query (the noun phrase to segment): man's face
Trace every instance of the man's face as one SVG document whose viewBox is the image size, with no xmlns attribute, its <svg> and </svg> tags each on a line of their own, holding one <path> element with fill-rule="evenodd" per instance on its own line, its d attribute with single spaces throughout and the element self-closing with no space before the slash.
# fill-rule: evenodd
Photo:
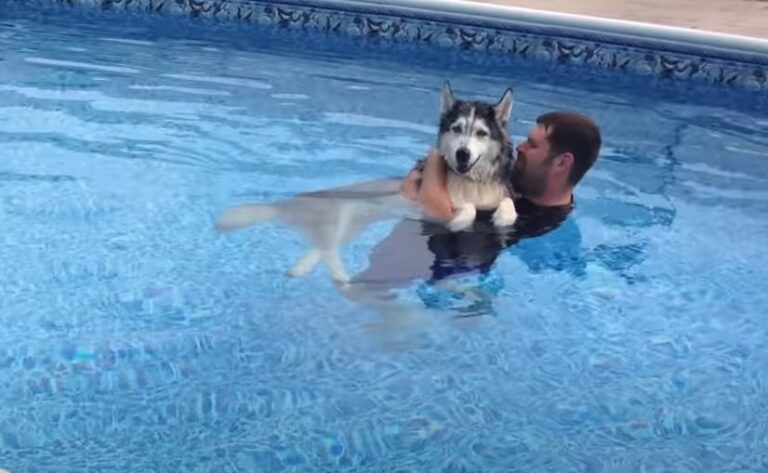
<svg viewBox="0 0 768 473">
<path fill-rule="evenodd" d="M 517 192 L 525 196 L 540 196 L 546 192 L 549 184 L 553 159 L 552 152 L 548 138 L 546 128 L 542 125 L 536 125 L 530 132 L 526 140 L 522 142 L 516 147 L 517 157 L 512 174 L 512 183 Z"/>
</svg>

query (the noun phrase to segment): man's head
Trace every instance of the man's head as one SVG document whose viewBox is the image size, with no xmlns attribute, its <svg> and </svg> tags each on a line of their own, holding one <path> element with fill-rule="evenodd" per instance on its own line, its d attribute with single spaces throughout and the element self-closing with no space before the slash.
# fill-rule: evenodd
<svg viewBox="0 0 768 473">
<path fill-rule="evenodd" d="M 517 157 L 512 177 L 512 183 L 516 190 L 527 197 L 541 197 L 547 194 L 567 194 L 571 191 L 593 165 L 599 153 L 601 145 L 601 137 L 599 128 L 589 117 L 573 112 L 556 111 L 539 116 L 534 127 L 530 131 L 528 137 L 516 147 Z"/>
</svg>

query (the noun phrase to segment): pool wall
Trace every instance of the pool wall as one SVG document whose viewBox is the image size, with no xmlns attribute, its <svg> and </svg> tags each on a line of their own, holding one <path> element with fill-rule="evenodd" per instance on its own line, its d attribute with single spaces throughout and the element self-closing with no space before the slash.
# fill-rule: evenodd
<svg viewBox="0 0 768 473">
<path fill-rule="evenodd" d="M 507 55 L 528 59 L 615 69 L 626 73 L 697 81 L 756 91 L 768 91 L 768 40 L 663 26 L 453 0 L 311 0 L 305 1 L 283 0 L 279 2 L 250 0 L 0 0 L 0 4 L 19 5 L 34 8 L 88 8 L 107 11 L 118 10 L 238 21 L 285 28 L 311 29 L 325 33 L 425 43 L 441 47 Z"/>
</svg>

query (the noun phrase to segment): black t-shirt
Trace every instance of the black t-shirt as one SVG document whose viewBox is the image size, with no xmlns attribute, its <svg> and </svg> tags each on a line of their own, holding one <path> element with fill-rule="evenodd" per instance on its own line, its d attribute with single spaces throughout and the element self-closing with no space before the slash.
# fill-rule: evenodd
<svg viewBox="0 0 768 473">
<path fill-rule="evenodd" d="M 518 218 L 512 228 L 496 229 L 491 220 L 493 211 L 478 211 L 475 222 L 471 228 L 461 232 L 452 232 L 442 225 L 423 222 L 423 235 L 428 237 L 427 246 L 436 258 L 432 268 L 432 281 L 464 273 L 479 271 L 484 273 L 490 270 L 500 252 L 507 247 L 516 244 L 519 240 L 542 235 L 558 227 L 567 217 L 573 208 L 573 198 L 570 204 L 557 206 L 539 206 L 523 196 L 514 200 Z M 419 159 L 413 169 L 423 172 L 427 159 Z M 514 148 L 510 144 L 509 151 Z M 417 183 L 421 186 L 421 178 Z"/>
<path fill-rule="evenodd" d="M 370 255 L 368 267 L 354 277 L 355 282 L 365 284 L 371 289 L 385 290 L 409 285 L 416 280 L 434 281 L 470 273 L 485 273 L 491 269 L 501 251 L 523 239 L 542 235 L 558 227 L 567 218 L 574 204 L 546 207 L 537 205 L 525 198 L 517 198 L 515 202 L 518 218 L 513 226 L 506 229 L 496 229 L 491 220 L 492 211 L 485 212 L 479 211 L 472 227 L 460 232 L 452 232 L 443 225 L 424 221 L 407 219 L 398 223 L 390 234 L 374 248 Z"/>
<path fill-rule="evenodd" d="M 493 211 L 479 211 L 475 222 L 471 228 L 460 232 L 452 232 L 441 225 L 423 222 L 424 234 L 428 237 L 427 246 L 435 256 L 431 279 L 438 280 L 459 274 L 471 272 L 486 272 L 490 270 L 501 251 L 523 239 L 542 235 L 558 227 L 567 217 L 573 208 L 573 204 L 557 206 L 540 206 L 523 197 L 515 200 L 518 217 L 514 225 L 505 229 L 497 229 L 491 221 Z"/>
</svg>

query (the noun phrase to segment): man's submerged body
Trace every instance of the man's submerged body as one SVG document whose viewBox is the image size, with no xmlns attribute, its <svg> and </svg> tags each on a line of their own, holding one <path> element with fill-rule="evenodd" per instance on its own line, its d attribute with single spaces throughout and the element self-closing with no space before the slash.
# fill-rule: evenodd
<svg viewBox="0 0 768 473">
<path fill-rule="evenodd" d="M 558 227 L 570 214 L 574 205 L 540 206 L 521 196 L 515 202 L 519 217 L 510 229 L 497 229 L 491 222 L 492 211 L 479 212 L 477 220 L 471 228 L 461 232 L 451 232 L 442 224 L 421 220 L 404 220 L 398 223 L 390 234 L 373 249 L 367 268 L 353 277 L 352 284 L 364 284 L 367 289 L 379 292 L 409 285 L 416 280 L 435 282 L 452 277 L 476 273 L 484 274 L 491 270 L 499 254 L 506 248 L 526 238 L 541 236 Z"/>
</svg>

